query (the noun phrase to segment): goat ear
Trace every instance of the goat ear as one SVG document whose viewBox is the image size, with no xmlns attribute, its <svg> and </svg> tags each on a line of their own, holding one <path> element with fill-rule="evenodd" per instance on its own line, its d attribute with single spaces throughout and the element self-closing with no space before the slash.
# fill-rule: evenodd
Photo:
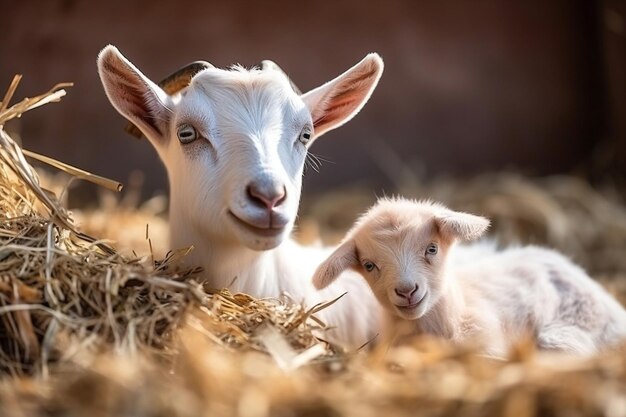
<svg viewBox="0 0 626 417">
<path fill-rule="evenodd" d="M 360 62 L 336 78 L 308 92 L 301 96 L 312 116 L 314 128 L 314 136 L 318 137 L 327 132 L 344 124 L 357 114 L 368 100 L 376 86 L 382 74 L 384 65 L 380 56 L 375 53 L 370 53 Z"/>
<path fill-rule="evenodd" d="M 318 290 L 326 287 L 336 280 L 339 275 L 345 270 L 349 268 L 358 266 L 358 260 L 354 240 L 350 239 L 340 245 L 317 269 L 313 277 L 313 284 Z"/>
<path fill-rule="evenodd" d="M 483 217 L 461 212 L 449 211 L 436 217 L 436 222 L 441 233 L 446 236 L 453 238 L 469 241 L 477 239 L 483 235 L 490 225 L 490 221 Z"/>
<path fill-rule="evenodd" d="M 164 141 L 167 133 L 167 126 L 170 113 L 166 106 L 169 96 L 159 87 L 145 76 L 113 46 L 109 45 L 102 50 L 98 57 L 97 64 L 99 74 L 107 96 L 116 110 L 139 128 L 145 136 L 157 143 Z"/>
</svg>

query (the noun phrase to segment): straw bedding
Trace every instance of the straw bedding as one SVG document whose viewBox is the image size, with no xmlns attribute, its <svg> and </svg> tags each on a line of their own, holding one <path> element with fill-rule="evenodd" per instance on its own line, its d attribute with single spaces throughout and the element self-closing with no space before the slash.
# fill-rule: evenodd
<svg viewBox="0 0 626 417">
<path fill-rule="evenodd" d="M 346 352 L 324 341 L 324 324 L 315 317 L 315 312 L 333 304 L 306 307 L 288 298 L 262 299 L 201 286 L 202 271 L 177 269 L 176 262 L 187 250 L 168 253 L 159 261 L 152 252 L 139 257 L 89 235 L 101 231 L 97 238 L 125 238 L 111 226 L 104 232 L 88 220 L 98 213 L 83 213 L 83 222 L 90 234 L 79 231 L 71 215 L 60 204 L 58 195 L 42 187 L 37 175 L 1 124 L 42 102 L 58 100 L 63 91 L 57 88 L 41 96 L 8 108 L 6 95 L 0 108 L 0 385 L 0 415 L 187 416 L 210 415 L 266 416 L 493 415 L 518 416 L 550 415 L 561 416 L 590 415 L 626 416 L 626 345 L 586 360 L 535 352 L 530 343 L 520 344 L 506 362 L 482 357 L 468 349 L 454 349 L 440 341 L 422 337 L 398 348 L 381 343 L 370 351 Z M 512 175 L 495 175 L 462 181 L 443 180 L 402 190 L 405 195 L 443 200 L 458 209 L 478 212 L 494 218 L 494 229 L 502 242 L 513 241 L 547 243 L 568 253 L 602 279 L 617 296 L 626 296 L 626 213 L 617 193 L 598 193 L 581 180 L 563 177 L 531 181 Z M 370 194 L 359 189 L 348 196 L 328 195 L 307 210 L 316 221 L 301 221 L 300 238 L 306 240 L 319 235 L 335 239 L 371 201 Z M 148 209 L 140 221 L 163 225 L 161 219 Z M 115 203 L 108 202 L 108 224 L 116 225 Z M 89 175 L 68 168 L 67 172 L 85 178 Z M 337 211 L 341 198 L 346 199 L 341 212 Z M 95 179 L 102 185 L 112 185 L 105 179 Z"/>
</svg>

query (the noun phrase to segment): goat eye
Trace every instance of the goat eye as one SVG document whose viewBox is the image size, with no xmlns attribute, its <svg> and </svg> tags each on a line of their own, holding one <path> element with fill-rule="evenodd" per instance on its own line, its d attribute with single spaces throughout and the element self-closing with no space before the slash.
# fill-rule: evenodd
<svg viewBox="0 0 626 417">
<path fill-rule="evenodd" d="M 363 265 L 367 272 L 371 272 L 376 266 L 375 264 L 369 261 L 365 261 L 363 264 Z"/>
<path fill-rule="evenodd" d="M 302 144 L 307 145 L 310 140 L 311 140 L 312 135 L 310 127 L 306 126 L 308 127 L 303 128 L 303 129 L 300 134 L 298 139 Z"/>
<path fill-rule="evenodd" d="M 198 135 L 196 129 L 192 126 L 188 124 L 183 124 L 178 127 L 177 134 L 179 141 L 183 144 L 187 144 L 192 142 L 197 139 Z"/>
<path fill-rule="evenodd" d="M 433 255 L 437 254 L 438 250 L 438 248 L 436 244 L 432 243 L 427 247 L 426 251 L 426 255 Z"/>
</svg>

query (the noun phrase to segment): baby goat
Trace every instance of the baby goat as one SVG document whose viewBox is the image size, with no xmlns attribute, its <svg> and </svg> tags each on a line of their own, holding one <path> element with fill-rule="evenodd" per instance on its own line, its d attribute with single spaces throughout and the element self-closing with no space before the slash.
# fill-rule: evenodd
<svg viewBox="0 0 626 417">
<path fill-rule="evenodd" d="M 440 204 L 397 199 L 381 201 L 362 216 L 345 240 L 317 270 L 312 281 L 318 289 L 326 287 L 348 268 L 358 271 L 369 284 L 379 301 L 392 316 L 414 321 L 417 331 L 449 339 L 454 343 L 476 342 L 490 355 L 505 356 L 511 345 L 526 335 L 534 335 L 539 349 L 566 351 L 581 354 L 591 354 L 603 347 L 617 343 L 626 337 L 626 310 L 579 267 L 554 250 L 531 246 L 512 248 L 501 251 L 489 250 L 479 251 L 475 260 L 461 259 L 454 245 L 456 241 L 471 241 L 480 237 L 489 226 L 489 221 L 482 217 L 450 210 Z"/>
</svg>

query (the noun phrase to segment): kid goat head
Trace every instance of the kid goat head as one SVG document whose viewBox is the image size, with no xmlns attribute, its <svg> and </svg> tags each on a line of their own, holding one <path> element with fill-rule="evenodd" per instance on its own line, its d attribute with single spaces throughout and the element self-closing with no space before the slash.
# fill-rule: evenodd
<svg viewBox="0 0 626 417">
<path fill-rule="evenodd" d="M 278 246 L 291 230 L 296 216 L 301 190 L 301 179 L 307 151 L 316 138 L 350 120 L 368 100 L 382 73 L 383 63 L 378 54 L 370 54 L 356 65 L 332 81 L 301 95 L 292 86 L 286 75 L 273 63 L 266 61 L 261 69 L 246 70 L 238 67 L 228 70 L 217 69 L 210 66 L 194 75 L 187 86 L 171 96 L 145 76 L 113 46 L 107 46 L 98 57 L 98 70 L 108 98 L 117 110 L 140 129 L 156 149 L 168 172 L 171 197 L 170 215 L 172 223 L 184 223 L 187 229 L 172 227 L 172 245 L 179 246 L 193 244 L 185 234 L 198 233 L 210 240 L 244 246 L 254 250 L 267 250 Z"/>
<path fill-rule="evenodd" d="M 318 268 L 312 281 L 318 290 L 327 286 L 346 269 L 350 268 L 360 273 L 366 280 L 381 304 L 388 310 L 405 319 L 416 319 L 423 316 L 437 303 L 445 288 L 446 282 L 446 255 L 456 240 L 470 241 L 479 238 L 489 226 L 489 221 L 482 217 L 450 210 L 439 204 L 428 202 L 416 202 L 402 199 L 386 200 L 381 201 L 362 216 L 343 242 Z"/>
</svg>

